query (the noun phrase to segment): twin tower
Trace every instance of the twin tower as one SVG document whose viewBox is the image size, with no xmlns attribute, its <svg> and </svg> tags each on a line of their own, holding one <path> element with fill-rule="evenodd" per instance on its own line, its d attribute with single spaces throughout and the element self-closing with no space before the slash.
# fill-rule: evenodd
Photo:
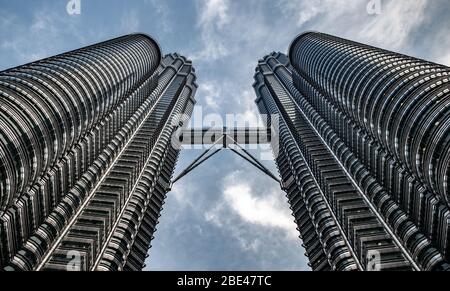
<svg viewBox="0 0 450 291">
<path fill-rule="evenodd" d="M 0 270 L 141 270 L 144 265 L 180 151 L 172 146 L 171 139 L 180 126 L 179 115 L 192 115 L 197 87 L 195 71 L 190 61 L 177 54 L 162 55 L 158 43 L 147 35 L 133 34 L 0 72 Z M 300 35 L 293 41 L 288 54 L 273 53 L 260 60 L 256 69 L 254 88 L 260 113 L 269 116 L 277 115 L 278 149 L 276 160 L 283 187 L 287 195 L 311 268 L 316 271 L 395 270 L 450 271 L 450 68 L 414 58 L 320 33 L 309 32 Z M 269 117 L 267 127 L 273 126 Z"/>
</svg>

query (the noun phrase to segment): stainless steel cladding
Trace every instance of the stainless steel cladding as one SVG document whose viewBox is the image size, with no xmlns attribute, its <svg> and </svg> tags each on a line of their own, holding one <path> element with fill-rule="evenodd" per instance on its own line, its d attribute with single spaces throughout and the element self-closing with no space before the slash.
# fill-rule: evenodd
<svg viewBox="0 0 450 291">
<path fill-rule="evenodd" d="M 261 60 L 257 69 L 255 88 L 261 113 L 279 114 L 281 118 L 281 141 L 284 151 L 277 161 L 311 265 L 314 270 L 372 270 L 449 270 L 449 224 L 450 220 L 448 183 L 450 159 L 450 106 L 449 68 L 421 60 L 320 33 L 309 32 L 298 36 L 291 46 L 289 56 L 273 53 Z"/>
<path fill-rule="evenodd" d="M 191 114 L 196 90 L 195 72 L 190 61 L 176 54 L 169 55 L 163 58 L 158 44 L 147 35 L 133 34 L 8 70 L 0 73 L 0 221 L 1 241 L 0 246 L 1 266 L 6 270 L 64 270 L 72 268 L 83 270 L 142 270 L 166 193 L 165 183 L 169 183 L 179 152 L 171 147 L 169 137 L 175 128 L 170 121 L 182 113 Z"/>
</svg>

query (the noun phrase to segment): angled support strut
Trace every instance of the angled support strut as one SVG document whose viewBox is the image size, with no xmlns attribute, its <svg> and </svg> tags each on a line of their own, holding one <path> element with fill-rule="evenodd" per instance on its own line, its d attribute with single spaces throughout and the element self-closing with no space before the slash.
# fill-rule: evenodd
<svg viewBox="0 0 450 291">
<path fill-rule="evenodd" d="M 168 190 L 171 190 L 173 185 L 211 158 L 224 149 L 228 149 L 251 164 L 279 184 L 282 189 L 284 189 L 282 181 L 249 152 L 238 143 L 235 138 L 237 135 L 238 130 L 233 130 L 231 136 L 229 131 L 224 127 L 222 134 L 215 133 L 213 142 L 211 147 L 208 149 L 197 158 L 183 171 L 175 178 L 173 180 Z M 267 130 L 259 129 L 255 129 L 250 132 L 255 133 L 263 132 L 267 133 Z M 240 130 L 247 136 L 247 142 L 248 140 L 249 130 L 244 131 Z M 195 139 L 191 138 L 188 143 L 193 144 Z M 201 131 L 202 137 L 207 130 L 205 129 Z M 217 149 L 217 146 L 222 142 L 222 147 Z M 189 133 L 193 138 L 195 131 Z M 262 143 L 259 139 L 257 143 Z M 266 143 L 269 140 L 265 138 Z M 201 144 L 205 144 L 203 140 Z"/>
</svg>

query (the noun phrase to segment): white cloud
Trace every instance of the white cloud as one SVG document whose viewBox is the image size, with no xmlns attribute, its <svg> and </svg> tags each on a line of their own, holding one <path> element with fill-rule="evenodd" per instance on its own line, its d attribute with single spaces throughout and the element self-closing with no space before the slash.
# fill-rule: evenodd
<svg viewBox="0 0 450 291">
<path fill-rule="evenodd" d="M 367 8 L 368 1 L 358 0 L 314 0 L 310 1 L 298 0 L 282 0 L 280 4 L 280 9 L 287 18 L 296 18 L 296 26 L 290 26 L 295 28 L 297 32 L 311 29 L 334 34 L 379 46 L 393 50 L 403 49 L 410 38 L 411 32 L 422 24 L 429 0 L 404 1 L 394 0 L 386 0 L 382 1 L 382 13 L 379 15 L 368 15 Z"/>
<path fill-rule="evenodd" d="M 260 118 L 260 113 L 259 115 L 258 109 L 255 103 L 255 93 L 251 90 L 244 90 L 240 96 L 240 104 L 239 104 L 242 109 L 240 109 L 244 112 L 245 120 L 249 123 L 248 126 L 251 127 L 257 127 L 262 124 L 260 124 L 261 119 Z"/>
<path fill-rule="evenodd" d="M 338 0 L 312 0 L 308 1 L 300 0 L 283 0 L 279 2 L 279 9 L 294 22 L 297 27 L 301 27 L 311 21 L 317 20 L 318 17 L 322 21 L 327 22 L 329 18 L 333 19 L 341 15 L 345 11 L 351 11 L 355 12 L 355 6 L 359 3 L 364 5 L 364 1 L 358 0 L 350 0 L 346 1 Z"/>
<path fill-rule="evenodd" d="M 267 227 L 273 227 L 285 230 L 286 232 L 291 234 L 295 228 L 292 216 L 284 209 L 288 208 L 286 203 L 281 204 L 279 199 L 275 196 L 281 195 L 281 191 L 273 192 L 270 196 L 262 198 L 253 193 L 252 194 L 251 186 L 246 184 L 239 184 L 235 185 L 231 185 L 225 189 L 224 194 L 225 200 L 235 213 L 239 215 L 243 219 L 249 223 L 256 224 Z M 295 233 L 294 237 L 299 236 L 294 232 Z"/>
<path fill-rule="evenodd" d="M 172 47 L 177 47 L 193 60 L 199 76 L 198 104 L 224 116 L 228 113 L 242 114 L 253 125 L 258 118 L 257 108 L 254 102 L 255 96 L 251 87 L 254 69 L 258 59 L 274 50 L 285 51 L 296 34 L 311 29 L 330 33 L 393 50 L 404 50 L 409 46 L 412 53 L 417 51 L 410 42 L 417 29 L 424 25 L 431 0 L 383 0 L 382 14 L 377 16 L 368 15 L 366 10 L 367 0 L 280 0 L 278 4 L 268 0 L 196 0 L 195 5 L 197 14 L 192 26 L 192 43 L 176 42 L 168 44 Z M 177 203 L 172 212 L 163 214 L 175 220 L 181 208 L 206 212 L 203 218 L 229 232 L 231 237 L 238 241 L 244 250 L 257 252 L 263 244 L 258 232 L 265 229 L 270 234 L 285 234 L 291 245 L 299 244 L 298 234 L 283 193 L 264 177 L 258 178 L 256 170 L 235 173 L 222 180 L 224 186 L 222 190 L 213 193 L 204 181 L 199 180 L 195 182 L 188 178 L 180 181 L 169 195 L 173 195 Z M 115 35 L 150 28 L 144 26 L 145 20 L 139 8 L 121 10 L 109 27 L 87 27 L 78 22 L 80 18 L 70 17 L 65 13 L 54 12 L 53 4 L 46 8 L 33 11 L 30 23 L 11 14 L 0 12 L 0 25 L 3 31 L 0 46 L 6 51 L 12 51 L 17 64 L 42 58 L 64 48 L 65 40 L 76 38 L 71 44 L 75 48 L 83 44 L 94 43 L 111 32 Z M 181 3 L 173 11 L 166 0 L 146 0 L 158 15 L 156 21 L 150 23 L 163 35 L 172 31 L 171 22 L 177 28 L 178 22 L 168 16 L 184 13 Z M 425 56 L 430 55 L 437 61 L 450 65 L 450 55 L 444 48 L 448 47 L 448 26 L 444 26 L 429 39 Z M 216 168 L 206 165 L 198 171 L 216 171 L 219 183 L 222 170 L 231 164 L 236 167 L 241 167 L 240 161 L 222 159 Z M 181 160 L 191 161 L 193 155 L 185 155 Z M 208 183 L 216 183 L 215 178 L 210 174 Z M 435 16 L 428 12 L 428 18 Z"/>
<path fill-rule="evenodd" d="M 217 83 L 211 82 L 206 81 L 199 84 L 199 88 L 196 95 L 198 100 L 203 100 L 206 104 L 211 110 L 216 111 L 220 109 L 221 97 L 222 93 L 221 91 L 221 87 L 216 84 Z"/>
<path fill-rule="evenodd" d="M 285 234 L 286 238 L 298 241 L 299 234 L 297 230 L 287 202 L 281 190 L 276 187 L 269 187 L 262 190 L 253 183 L 259 183 L 251 178 L 242 171 L 237 171 L 224 178 L 223 197 L 217 205 L 212 210 L 205 213 L 205 219 L 215 224 L 220 227 L 230 229 L 232 234 L 237 232 L 236 237 L 242 239 L 242 234 L 235 229 L 234 223 L 223 218 L 227 216 L 225 213 L 230 212 L 239 217 L 239 219 L 245 223 L 270 229 L 280 231 Z M 244 246 L 248 247 L 250 245 L 257 246 L 258 242 L 248 243 L 247 239 Z"/>
<path fill-rule="evenodd" d="M 201 35 L 200 35 L 202 46 L 201 50 L 192 54 L 193 61 L 202 59 L 215 60 L 228 56 L 230 52 L 227 48 L 226 41 L 219 33 L 229 21 L 228 8 L 229 10 L 229 0 L 200 0 L 197 4 L 197 10 L 198 14 L 197 18 L 197 22 L 198 27 L 201 31 Z"/>
<path fill-rule="evenodd" d="M 403 49 L 409 40 L 412 30 L 421 25 L 424 19 L 428 2 L 428 0 L 424 0 L 408 1 L 407 5 L 404 1 L 393 0 L 383 4 L 382 14 L 374 17 L 362 27 L 358 29 L 360 38 L 383 46 L 393 50 Z"/>
<path fill-rule="evenodd" d="M 401 50 L 407 47 L 411 32 L 423 22 L 427 0 L 409 1 L 399 1 L 387 0 L 383 1 L 383 11 L 381 15 L 374 16 L 367 13 L 367 1 L 359 0 L 314 0 L 310 1 L 298 0 L 283 0 L 276 4 L 262 1 L 202 0 L 197 3 L 197 23 L 200 33 L 198 45 L 189 55 L 198 69 L 200 89 L 198 95 L 199 105 L 206 105 L 215 112 L 243 114 L 255 126 L 260 115 L 254 102 L 255 97 L 251 85 L 253 81 L 253 73 L 259 59 L 274 50 L 286 51 L 294 36 L 303 31 L 311 29 L 327 32 L 393 50 Z M 201 75 L 204 70 L 212 71 L 205 80 Z M 388 35 L 383 31 L 389 31 Z"/>
<path fill-rule="evenodd" d="M 187 191 L 184 190 L 183 187 L 178 187 L 176 186 L 171 190 L 170 195 L 174 197 L 178 203 L 183 204 L 189 203 L 190 202 L 187 196 L 188 195 Z"/>
<path fill-rule="evenodd" d="M 229 17 L 228 13 L 229 5 L 229 0 L 201 0 L 201 12 L 199 16 L 199 24 L 202 26 L 207 26 L 214 25 L 221 28 L 229 22 Z"/>
<path fill-rule="evenodd" d="M 253 90 L 245 88 L 251 86 L 242 86 L 240 82 L 230 82 L 226 80 L 217 80 L 213 78 L 208 78 L 199 83 L 199 87 L 196 96 L 198 103 L 197 110 L 201 110 L 203 121 L 194 116 L 195 126 L 200 127 L 206 127 L 211 126 L 209 118 L 214 115 L 222 122 L 216 126 L 258 127 L 262 125 L 260 116 L 257 107 L 254 102 L 255 98 Z M 246 80 L 251 84 L 251 74 Z M 207 124 L 197 124 L 201 121 Z"/>
</svg>

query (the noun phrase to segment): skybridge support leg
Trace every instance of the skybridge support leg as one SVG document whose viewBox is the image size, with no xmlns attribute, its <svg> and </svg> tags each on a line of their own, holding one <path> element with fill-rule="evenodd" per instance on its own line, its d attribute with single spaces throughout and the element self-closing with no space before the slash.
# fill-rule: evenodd
<svg viewBox="0 0 450 291">
<path fill-rule="evenodd" d="M 251 164 L 256 168 L 275 181 L 279 184 L 283 191 L 284 187 L 282 181 L 266 167 L 255 157 L 238 143 L 235 138 L 241 135 L 245 136 L 244 140 L 250 143 L 249 137 L 263 132 L 270 136 L 270 132 L 264 129 L 254 129 L 250 130 L 246 129 L 242 130 L 236 130 L 228 131 L 225 127 L 222 133 L 215 132 L 212 141 L 212 147 L 208 149 L 196 159 L 171 182 L 169 192 L 174 184 L 189 174 L 194 170 L 224 149 L 228 149 Z M 203 138 L 208 129 L 203 129 L 199 131 L 186 131 L 190 138 L 187 143 L 192 145 L 197 144 L 206 145 L 204 139 L 194 138 L 197 135 L 201 135 Z M 267 143 L 270 141 L 270 137 L 265 136 L 263 142 L 258 138 L 256 139 L 258 144 Z M 222 147 L 217 149 L 217 146 L 222 142 Z"/>
</svg>

